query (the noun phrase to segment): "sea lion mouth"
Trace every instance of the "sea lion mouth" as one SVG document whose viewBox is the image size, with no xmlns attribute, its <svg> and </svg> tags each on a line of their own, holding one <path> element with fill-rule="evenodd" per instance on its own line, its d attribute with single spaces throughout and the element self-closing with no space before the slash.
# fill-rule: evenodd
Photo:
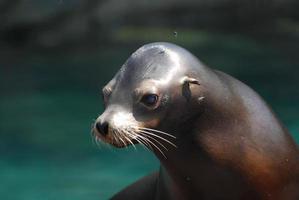
<svg viewBox="0 0 299 200">
<path fill-rule="evenodd" d="M 150 150 L 155 151 L 155 150 L 165 157 L 165 151 L 169 151 L 169 147 L 173 147 L 177 148 L 176 143 L 175 145 L 174 141 L 176 137 L 168 133 L 158 130 L 150 128 L 135 126 L 131 126 L 133 127 L 119 129 L 109 128 L 108 134 L 104 136 L 99 133 L 96 128 L 93 128 L 93 131 L 95 138 L 97 144 L 100 141 L 107 143 L 113 146 L 118 148 L 122 148 L 127 147 L 132 145 L 136 149 L 135 144 L 140 144 Z"/>
</svg>

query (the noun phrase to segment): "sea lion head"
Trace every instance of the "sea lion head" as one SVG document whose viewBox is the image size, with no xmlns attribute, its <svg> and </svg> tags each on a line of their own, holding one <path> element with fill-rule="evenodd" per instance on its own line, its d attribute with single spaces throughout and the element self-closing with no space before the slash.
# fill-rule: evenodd
<svg viewBox="0 0 299 200">
<path fill-rule="evenodd" d="M 184 123 L 196 115 L 200 114 L 200 102 L 204 97 L 204 91 L 201 87 L 201 81 L 196 78 L 204 66 L 190 53 L 186 50 L 176 45 L 168 43 L 152 43 L 143 46 L 131 55 L 115 76 L 103 89 L 103 98 L 105 106 L 105 110 L 96 120 L 93 130 L 97 138 L 117 147 L 124 147 L 136 143 L 142 143 L 146 146 L 153 148 L 169 145 L 175 146 L 175 138 L 179 136 L 177 132 L 181 129 Z"/>
</svg>

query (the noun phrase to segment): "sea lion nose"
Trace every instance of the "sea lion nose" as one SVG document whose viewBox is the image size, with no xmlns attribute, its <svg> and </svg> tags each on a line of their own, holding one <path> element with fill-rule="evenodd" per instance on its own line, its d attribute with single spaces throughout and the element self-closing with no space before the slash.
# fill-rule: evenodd
<svg viewBox="0 0 299 200">
<path fill-rule="evenodd" d="M 104 123 L 98 122 L 96 124 L 96 128 L 98 132 L 104 136 L 108 134 L 108 128 L 109 126 L 107 122 L 102 122 Z"/>
</svg>

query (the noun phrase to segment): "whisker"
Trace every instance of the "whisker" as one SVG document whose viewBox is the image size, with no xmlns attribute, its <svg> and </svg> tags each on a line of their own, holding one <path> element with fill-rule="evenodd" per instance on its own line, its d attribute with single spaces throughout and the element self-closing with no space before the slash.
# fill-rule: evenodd
<svg viewBox="0 0 299 200">
<path fill-rule="evenodd" d="M 119 142 L 120 140 L 122 144 L 123 142 L 124 147 L 127 147 L 127 143 L 124 141 L 123 134 L 120 134 L 122 133 L 118 130 L 113 130 L 113 133 L 118 136 L 117 137 L 119 140 Z"/>
<path fill-rule="evenodd" d="M 147 141 L 155 147 L 165 158 L 167 158 L 161 149 L 155 144 L 150 140 L 148 138 L 144 137 L 142 138 Z M 137 136 L 140 137 L 140 136 L 141 135 Z"/>
<path fill-rule="evenodd" d="M 112 134 L 113 138 L 112 137 L 113 142 L 118 143 L 120 143 L 120 141 L 118 137 L 116 137 L 116 134 Z M 114 130 L 111 132 L 115 133 Z"/>
<path fill-rule="evenodd" d="M 90 137 L 91 135 L 91 140 L 93 145 L 95 145 L 96 139 L 97 136 L 92 132 L 91 131 Z"/>
<path fill-rule="evenodd" d="M 151 132 L 143 130 L 139 131 L 145 134 L 151 135 L 160 139 L 164 141 L 177 148 L 177 146 L 173 143 L 166 139 Z"/>
<path fill-rule="evenodd" d="M 164 149 L 168 151 L 168 149 L 161 143 L 153 137 L 142 132 L 139 132 L 139 133 L 144 135 L 149 138 L 153 140 L 163 147 Z"/>
<path fill-rule="evenodd" d="M 140 141 L 142 141 L 142 145 L 143 143 L 146 148 L 147 149 L 153 151 L 152 145 L 148 142 L 146 138 L 140 135 L 137 135 L 139 136 L 135 139 L 139 142 Z M 138 139 L 140 140 L 137 140 Z"/>
<path fill-rule="evenodd" d="M 96 141 L 95 137 L 92 137 L 91 139 L 92 145 L 97 145 L 96 142 Z"/>
<path fill-rule="evenodd" d="M 125 147 L 127 147 L 126 143 L 122 138 L 122 137 L 118 132 L 118 137 Z"/>
<path fill-rule="evenodd" d="M 148 146 L 146 142 L 143 142 L 145 141 L 141 139 L 143 138 L 137 137 L 133 139 L 135 139 L 135 140 L 145 148 L 147 149 L 152 147 Z"/>
<path fill-rule="evenodd" d="M 135 150 L 136 151 L 137 150 L 134 144 L 129 137 L 127 137 L 126 134 L 128 135 L 129 136 L 131 135 L 128 131 L 124 130 L 122 130 L 126 133 L 125 135 L 124 133 L 124 138 L 130 143 L 131 143 Z"/>
<path fill-rule="evenodd" d="M 144 148 L 148 150 L 152 150 L 152 148 L 150 144 L 141 136 L 139 135 L 135 132 L 131 130 L 129 131 L 128 129 L 128 132 L 133 139 L 134 139 L 141 144 Z"/>
<path fill-rule="evenodd" d="M 93 141 L 93 145 L 94 143 L 100 150 L 102 148 L 102 144 L 100 140 L 96 135 L 92 141 Z"/>
<path fill-rule="evenodd" d="M 130 137 L 132 137 L 141 144 L 146 147 L 150 149 L 151 150 L 153 150 L 152 146 L 153 147 L 154 147 L 166 158 L 167 158 L 163 151 L 153 142 L 148 138 L 143 135 L 145 135 L 149 137 L 149 135 L 155 135 L 152 133 L 145 133 L 144 131 L 142 135 L 138 134 L 140 131 L 137 133 L 132 130 L 127 130 L 126 133 L 128 133 Z M 162 144 L 158 141 L 152 137 L 150 137 L 150 138 L 154 140 L 164 148 L 167 150 L 167 148 Z M 167 139 L 162 138 L 165 140 Z M 159 135 L 158 137 L 160 137 Z"/>
<path fill-rule="evenodd" d="M 176 137 L 168 133 L 158 130 L 149 128 L 141 127 L 136 127 L 137 129 L 142 130 L 146 130 L 159 133 L 166 135 L 175 139 L 176 139 Z"/>
<path fill-rule="evenodd" d="M 121 133 L 117 130 L 113 130 L 113 133 L 118 137 L 116 137 L 119 142 L 120 145 L 121 143 L 125 146 L 122 147 L 126 147 L 127 150 L 127 146 L 126 143 L 123 139 Z"/>
<path fill-rule="evenodd" d="M 151 148 L 150 144 L 149 146 L 148 143 L 143 140 L 143 139 L 138 137 L 137 139 L 136 137 L 136 142 L 137 140 L 140 145 L 141 143 L 141 145 L 144 149 L 148 150 L 152 149 Z"/>
<path fill-rule="evenodd" d="M 135 132 L 132 130 L 129 131 L 128 129 L 128 133 L 132 135 L 130 136 L 134 136 L 132 137 L 137 141 L 144 147 L 149 150 L 153 150 L 151 145 L 149 145 L 151 144 L 147 142 L 146 138 L 142 137 L 144 136 L 139 135 Z"/>
<path fill-rule="evenodd" d="M 97 137 L 95 133 L 94 132 L 93 128 L 92 127 L 93 127 L 93 123 L 92 122 L 90 133 L 91 141 L 92 139 L 92 144 L 95 144 L 96 137 Z"/>
<path fill-rule="evenodd" d="M 160 148 L 151 141 L 148 139 L 146 140 L 151 143 L 164 157 L 164 158 L 168 158 L 166 156 Z"/>
</svg>

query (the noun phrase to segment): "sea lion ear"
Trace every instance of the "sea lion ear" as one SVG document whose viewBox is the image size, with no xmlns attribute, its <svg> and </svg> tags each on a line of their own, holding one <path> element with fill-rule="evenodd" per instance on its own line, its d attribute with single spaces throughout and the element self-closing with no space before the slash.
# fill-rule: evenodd
<svg viewBox="0 0 299 200">
<path fill-rule="evenodd" d="M 200 85 L 199 81 L 197 79 L 189 77 L 190 76 L 185 76 L 180 80 L 182 81 L 180 81 L 182 85 L 186 85 L 187 83 L 187 85 L 191 84 L 195 84 Z"/>
<path fill-rule="evenodd" d="M 200 85 L 199 81 L 197 79 L 186 76 L 184 76 L 180 81 L 182 85 L 182 94 L 188 101 L 190 100 L 192 95 L 191 92 L 190 88 L 190 84 L 193 84 Z"/>
</svg>

